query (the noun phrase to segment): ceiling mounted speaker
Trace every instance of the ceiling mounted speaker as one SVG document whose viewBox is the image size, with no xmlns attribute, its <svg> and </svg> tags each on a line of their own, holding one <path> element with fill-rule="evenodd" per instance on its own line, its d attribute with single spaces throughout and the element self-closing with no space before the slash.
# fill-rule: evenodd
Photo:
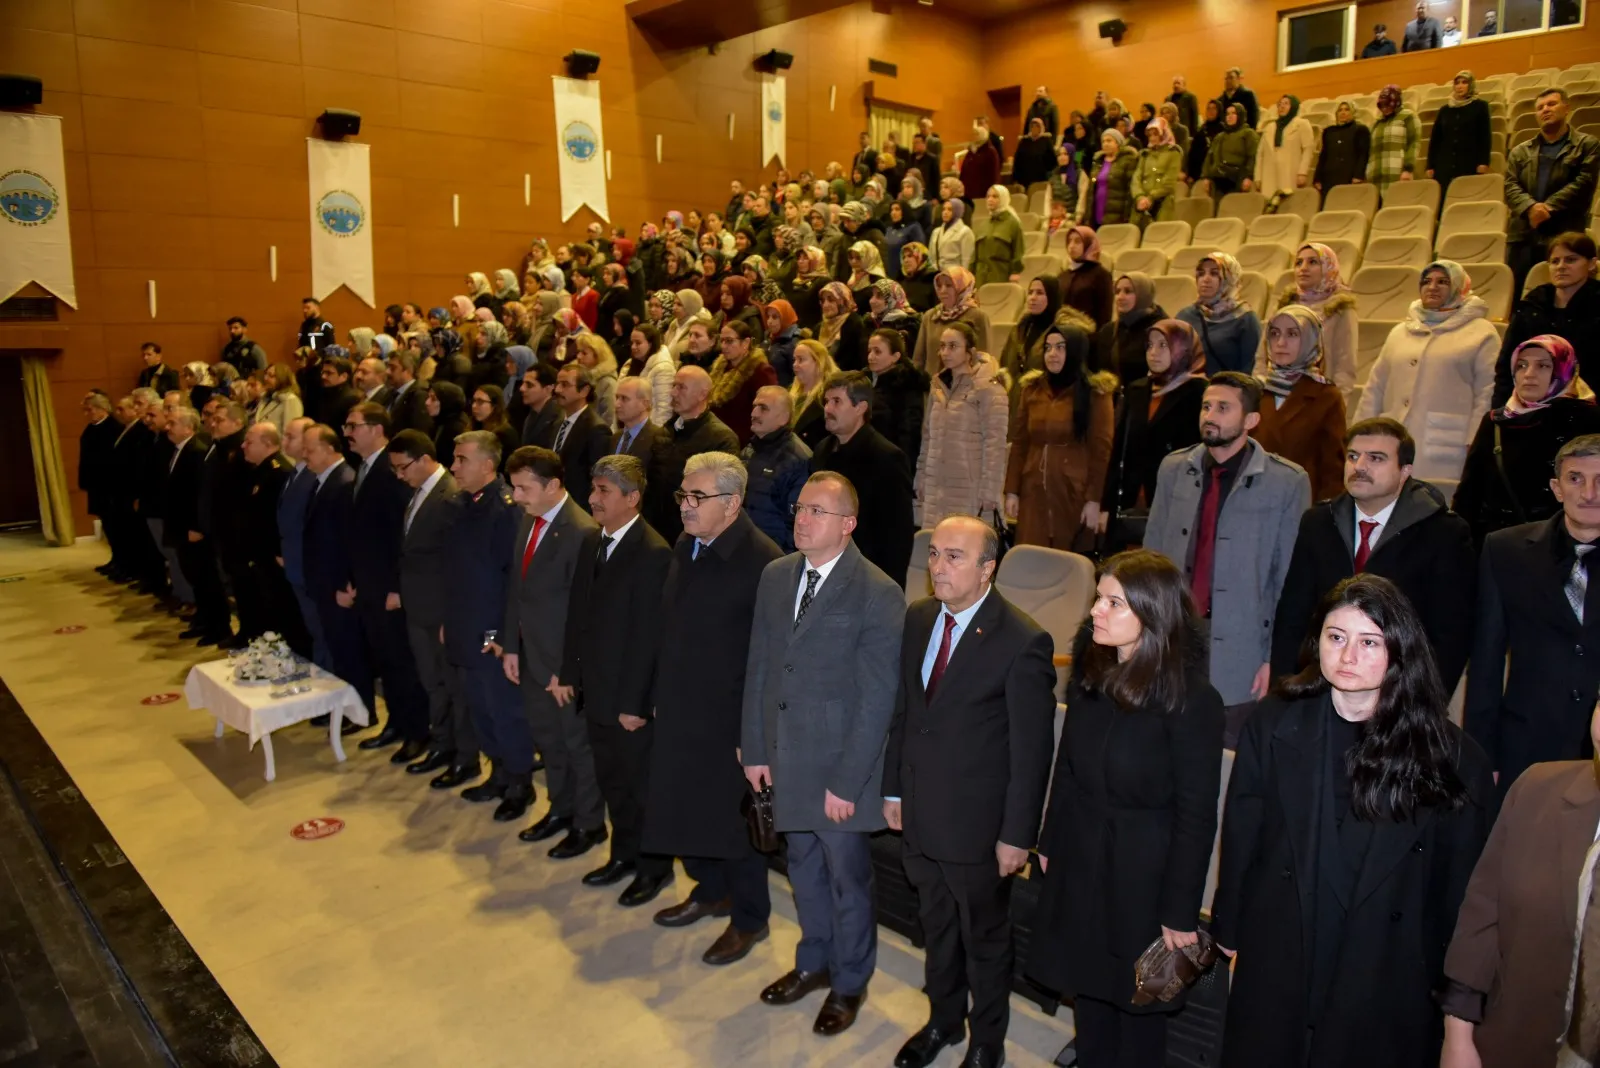
<svg viewBox="0 0 1600 1068">
<path fill-rule="evenodd" d="M 0 74 L 0 107 L 18 107 L 42 104 L 43 83 L 41 79 L 24 75 Z"/>
<path fill-rule="evenodd" d="M 600 55 L 587 50 L 575 49 L 564 58 L 570 76 L 576 78 L 582 78 L 597 71 L 600 64 Z"/>
<path fill-rule="evenodd" d="M 1118 43 L 1124 35 L 1127 28 L 1123 20 L 1115 18 L 1100 22 L 1098 26 L 1099 36 L 1104 39 L 1110 39 Z"/>
<path fill-rule="evenodd" d="M 330 108 L 325 110 L 318 119 L 324 139 L 338 139 L 359 134 L 361 125 L 361 114 L 352 110 Z"/>
<path fill-rule="evenodd" d="M 775 71 L 780 70 L 786 70 L 792 67 L 794 58 L 793 54 L 776 49 L 772 49 L 758 58 L 757 63 L 762 69 Z"/>
</svg>

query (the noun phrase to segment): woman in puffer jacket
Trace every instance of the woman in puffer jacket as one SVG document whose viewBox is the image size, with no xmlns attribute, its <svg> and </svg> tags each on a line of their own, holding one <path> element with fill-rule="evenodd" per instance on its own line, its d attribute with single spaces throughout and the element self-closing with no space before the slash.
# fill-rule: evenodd
<svg viewBox="0 0 1600 1068">
<path fill-rule="evenodd" d="M 921 525 L 928 527 L 953 514 L 993 516 L 1002 501 L 1007 454 L 1008 390 L 1004 375 L 994 357 L 980 351 L 978 335 L 969 323 L 958 320 L 940 324 L 935 344 L 940 364 L 932 379 L 914 485 Z"/>
</svg>

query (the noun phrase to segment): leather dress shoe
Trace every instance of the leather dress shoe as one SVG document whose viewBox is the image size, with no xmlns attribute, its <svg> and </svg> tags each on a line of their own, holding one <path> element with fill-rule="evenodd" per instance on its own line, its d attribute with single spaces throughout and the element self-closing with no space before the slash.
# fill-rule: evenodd
<svg viewBox="0 0 1600 1068">
<path fill-rule="evenodd" d="M 341 723 L 340 728 L 341 736 L 347 736 L 366 731 L 370 729 L 370 724 L 361 724 L 345 718 Z"/>
<path fill-rule="evenodd" d="M 662 889 L 673 882 L 675 877 L 669 870 L 665 875 L 657 877 L 637 875 L 630 884 L 618 897 L 618 904 L 623 907 L 633 908 L 647 903 L 655 899 L 660 893 Z"/>
<path fill-rule="evenodd" d="M 521 819 L 534 802 L 535 798 L 534 791 L 531 786 L 518 786 L 507 790 L 502 801 L 493 814 L 493 819 L 497 822 L 507 822 Z"/>
<path fill-rule="evenodd" d="M 250 643 L 250 639 L 241 634 L 236 634 L 217 643 L 219 649 L 229 651 L 235 651 L 242 650 L 248 647 Z"/>
<path fill-rule="evenodd" d="M 731 912 L 731 897 L 714 903 L 707 903 L 692 897 L 687 901 L 657 912 L 652 919 L 656 925 L 672 928 L 688 926 L 705 917 L 728 917 Z"/>
<path fill-rule="evenodd" d="M 826 969 L 820 971 L 806 972 L 794 969 L 763 989 L 760 995 L 760 1000 L 767 1005 L 788 1005 L 797 1002 L 813 991 L 826 988 L 830 985 L 830 975 Z"/>
<path fill-rule="evenodd" d="M 443 773 L 430 780 L 429 785 L 431 789 L 442 790 L 449 789 L 469 783 L 481 774 L 481 767 L 476 764 L 470 765 L 454 765 Z"/>
<path fill-rule="evenodd" d="M 767 939 L 769 935 L 769 927 L 765 924 L 756 932 L 746 932 L 738 930 L 731 922 L 724 931 L 702 955 L 702 959 L 705 963 L 717 966 L 722 966 L 736 962 L 746 957 L 756 944 Z"/>
<path fill-rule="evenodd" d="M 530 771 L 537 772 L 545 769 L 545 763 L 541 753 L 536 751 L 534 755 Z"/>
<path fill-rule="evenodd" d="M 396 764 L 409 764 L 425 754 L 427 750 L 427 743 L 419 740 L 408 740 L 390 757 L 390 762 Z"/>
<path fill-rule="evenodd" d="M 545 816 L 518 834 L 519 840 L 526 842 L 536 842 L 546 840 L 571 829 L 571 818 L 557 817 L 548 812 Z"/>
<path fill-rule="evenodd" d="M 586 886 L 612 886 L 637 870 L 635 862 L 613 858 L 599 868 L 585 874 L 580 881 Z"/>
<path fill-rule="evenodd" d="M 952 1030 L 942 1030 L 930 1022 L 907 1040 L 895 1057 L 894 1068 L 927 1068 L 934 1063 L 943 1048 L 960 1043 L 966 1035 L 963 1026 Z"/>
<path fill-rule="evenodd" d="M 373 750 L 383 748 L 402 742 L 403 738 L 398 730 L 390 726 L 385 726 L 378 735 L 362 740 L 357 747 L 362 750 Z"/>
<path fill-rule="evenodd" d="M 1005 1062 L 1005 1054 L 1003 1045 L 971 1044 L 960 1064 L 960 1068 L 1001 1068 Z"/>
<path fill-rule="evenodd" d="M 451 767 L 455 759 L 455 753 L 436 750 L 429 750 L 422 758 L 408 765 L 406 769 L 409 774 L 419 775 Z"/>
<path fill-rule="evenodd" d="M 846 995 L 830 991 L 813 1024 L 813 1033 L 825 1036 L 834 1036 L 848 1029 L 856 1020 L 860 1007 L 865 999 L 865 992 L 858 995 Z"/>
<path fill-rule="evenodd" d="M 554 859 L 570 859 L 581 855 L 607 840 L 607 832 L 603 826 L 599 828 L 589 830 L 571 829 L 559 844 L 549 850 L 547 855 Z"/>
<path fill-rule="evenodd" d="M 501 777 L 492 774 L 488 779 L 481 783 L 463 790 L 460 795 L 466 801 L 477 803 L 482 803 L 501 800 L 509 790 L 508 784 Z"/>
</svg>

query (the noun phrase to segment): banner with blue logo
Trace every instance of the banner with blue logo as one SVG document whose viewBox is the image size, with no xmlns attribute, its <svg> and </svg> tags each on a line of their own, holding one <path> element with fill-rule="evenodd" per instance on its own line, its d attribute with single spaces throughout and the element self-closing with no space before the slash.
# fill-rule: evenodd
<svg viewBox="0 0 1600 1068">
<path fill-rule="evenodd" d="M 368 145 L 307 138 L 310 187 L 312 293 L 320 302 L 342 285 L 370 306 L 376 308 L 372 244 L 371 189 Z"/>
<path fill-rule="evenodd" d="M 603 220 L 609 221 L 599 82 L 552 75 L 562 222 L 568 221 L 585 204 Z"/>
<path fill-rule="evenodd" d="M 775 156 L 780 166 L 785 164 L 786 146 L 786 79 L 784 75 L 767 73 L 762 76 L 761 106 L 762 110 L 762 155 L 761 166 L 765 167 Z"/>
<path fill-rule="evenodd" d="M 29 283 L 36 283 L 68 305 L 77 308 L 70 235 L 68 225 L 67 191 L 60 117 L 17 113 L 0 113 L 0 300 L 8 299 Z"/>
</svg>

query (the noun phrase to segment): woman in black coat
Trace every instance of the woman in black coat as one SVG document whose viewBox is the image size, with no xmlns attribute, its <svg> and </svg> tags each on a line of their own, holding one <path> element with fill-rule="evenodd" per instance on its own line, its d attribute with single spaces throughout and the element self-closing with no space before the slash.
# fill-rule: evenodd
<svg viewBox="0 0 1600 1068">
<path fill-rule="evenodd" d="M 1452 98 L 1438 112 L 1430 139 L 1425 174 L 1439 183 L 1441 190 L 1441 210 L 1451 182 L 1458 176 L 1487 173 L 1491 158 L 1491 118 L 1488 103 L 1476 96 L 1474 76 L 1464 69 L 1454 77 Z"/>
<path fill-rule="evenodd" d="M 1347 102 L 1341 102 L 1336 109 L 1335 122 L 1323 130 L 1319 157 L 1313 176 L 1313 187 L 1324 193 L 1336 186 L 1364 182 L 1370 154 L 1371 132 L 1368 127 L 1356 121 L 1353 107 Z"/>
<path fill-rule="evenodd" d="M 1506 406 L 1486 413 L 1470 447 L 1451 508 L 1468 522 L 1479 550 L 1488 534 L 1505 527 L 1546 519 L 1561 509 L 1549 487 L 1553 461 L 1560 447 L 1575 436 L 1600 432 L 1600 408 L 1591 400 L 1577 397 L 1576 358 L 1571 345 L 1561 338 L 1548 335 L 1533 338 L 1519 345 L 1512 359 L 1515 388 Z"/>
<path fill-rule="evenodd" d="M 1142 549 L 1115 555 L 1102 566 L 1093 607 L 1074 643 L 1072 675 L 1065 698 L 1069 709 L 1058 752 L 1038 853 L 1045 877 L 1032 932 L 1027 973 L 1051 989 L 1074 995 L 1078 1059 L 1085 1068 L 1164 1068 L 1167 1015 L 1180 1009 L 1184 999 L 1133 1006 L 1135 961 L 1153 941 L 1163 940 L 1170 949 L 1196 944 L 1200 909 L 1216 830 L 1224 719 L 1221 697 L 1206 679 L 1200 630 L 1180 567 L 1161 554 Z"/>
<path fill-rule="evenodd" d="M 904 453 L 910 471 L 914 471 L 921 446 L 923 421 L 930 387 L 930 376 L 910 363 L 907 354 L 909 347 L 902 332 L 890 326 L 872 331 L 867 344 L 867 369 L 872 380 L 873 396 L 870 411 L 870 424 Z"/>
<path fill-rule="evenodd" d="M 435 380 L 429 386 L 424 408 L 434 421 L 434 439 L 437 457 L 454 456 L 455 438 L 471 428 L 467 408 L 467 400 L 463 389 L 455 383 Z"/>
<path fill-rule="evenodd" d="M 1553 239 L 1547 258 L 1551 282 L 1534 287 L 1517 303 L 1505 333 L 1496 366 L 1492 406 L 1503 406 L 1513 394 L 1512 353 L 1524 342 L 1537 335 L 1555 335 L 1568 341 L 1575 349 L 1579 377 L 1591 385 L 1600 381 L 1600 284 L 1595 275 L 1600 265 L 1595 240 L 1583 232 L 1568 232 Z"/>
<path fill-rule="evenodd" d="M 1096 334 L 1095 370 L 1114 372 L 1124 382 L 1135 380 L 1145 372 L 1145 358 L 1148 332 L 1155 323 L 1167 319 L 1166 313 L 1155 301 L 1154 282 L 1142 272 L 1126 272 L 1117 275 L 1113 290 L 1115 319 L 1100 326 Z"/>
<path fill-rule="evenodd" d="M 1443 962 L 1467 883 L 1492 825 L 1496 794 L 1488 759 L 1478 744 L 1448 720 L 1447 699 L 1424 630 L 1409 602 L 1389 580 L 1365 573 L 1343 580 L 1324 598 L 1313 627 L 1316 654 L 1303 673 L 1280 681 L 1276 695 L 1261 704 L 1245 723 L 1231 777 L 1222 834 L 1219 884 L 1213 906 L 1212 935 L 1234 962 L 1221 1064 L 1226 1068 L 1412 1068 L 1439 1064 L 1444 1022 L 1434 994 L 1444 988 Z"/>
</svg>

